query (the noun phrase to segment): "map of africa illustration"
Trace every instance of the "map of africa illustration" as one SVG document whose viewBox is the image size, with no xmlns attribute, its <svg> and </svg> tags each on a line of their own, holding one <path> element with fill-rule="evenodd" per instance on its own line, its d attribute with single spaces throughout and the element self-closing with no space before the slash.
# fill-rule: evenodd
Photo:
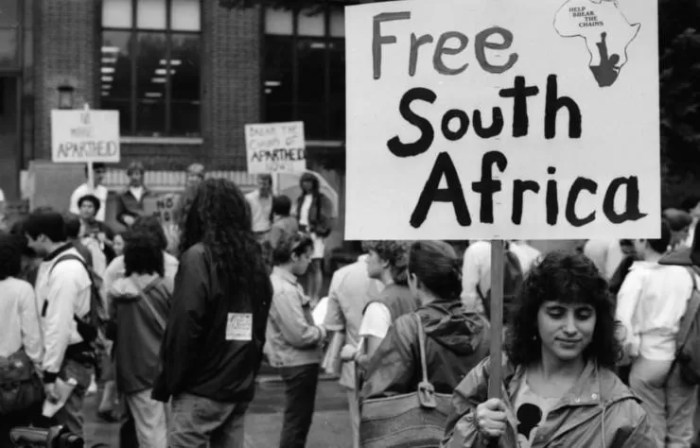
<svg viewBox="0 0 700 448">
<path fill-rule="evenodd" d="M 613 85 L 617 79 L 624 65 L 628 62 L 627 49 L 639 32 L 641 24 L 630 24 L 619 8 L 618 2 L 609 0 L 568 0 L 556 14 L 554 24 L 556 31 L 563 37 L 580 37 L 584 39 L 590 56 L 589 67 L 596 81 L 600 87 L 607 87 Z"/>
</svg>

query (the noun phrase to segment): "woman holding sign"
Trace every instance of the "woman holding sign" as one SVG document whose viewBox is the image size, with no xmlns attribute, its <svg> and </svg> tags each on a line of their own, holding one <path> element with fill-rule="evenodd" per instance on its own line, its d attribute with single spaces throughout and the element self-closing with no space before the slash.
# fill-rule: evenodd
<svg viewBox="0 0 700 448">
<path fill-rule="evenodd" d="M 607 285 L 591 261 L 581 255 L 555 252 L 547 255 L 525 280 L 519 298 L 519 308 L 513 317 L 506 346 L 507 357 L 502 364 L 503 373 L 502 398 L 489 398 L 487 394 L 489 373 L 493 366 L 488 358 L 472 370 L 456 389 L 453 398 L 453 412 L 446 429 L 443 447 L 465 447 L 486 446 L 494 442 L 498 447 L 529 448 L 549 446 L 576 447 L 653 447 L 647 417 L 638 400 L 611 370 L 620 352 L 614 336 L 614 312 L 607 293 Z"/>
<path fill-rule="evenodd" d="M 323 280 L 322 269 L 325 246 L 324 239 L 331 234 L 331 205 L 329 200 L 320 193 L 320 184 L 318 178 L 310 173 L 304 173 L 300 178 L 300 187 L 302 192 L 297 201 L 297 214 L 300 230 L 309 233 L 312 239 L 314 247 L 307 291 L 313 302 L 315 303 L 319 300 Z"/>
</svg>

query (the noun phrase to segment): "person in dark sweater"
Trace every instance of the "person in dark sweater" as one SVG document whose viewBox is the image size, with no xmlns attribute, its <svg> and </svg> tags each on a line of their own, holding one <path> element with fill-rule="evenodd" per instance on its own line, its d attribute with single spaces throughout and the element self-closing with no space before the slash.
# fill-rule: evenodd
<svg viewBox="0 0 700 448">
<path fill-rule="evenodd" d="M 384 287 L 377 298 L 370 301 L 363 312 L 363 316 L 359 330 L 359 335 L 361 339 L 358 350 L 354 358 L 361 368 L 366 367 L 368 361 L 379 346 L 395 320 L 403 315 L 414 311 L 419 305 L 418 301 L 407 286 L 407 276 L 406 272 L 408 257 L 409 241 L 395 241 L 381 240 L 379 241 L 368 241 L 362 244 L 368 253 L 367 261 L 367 270 L 369 277 L 381 281 Z"/>
<path fill-rule="evenodd" d="M 250 211 L 240 190 L 233 182 L 221 179 L 207 179 L 198 186 L 182 228 L 180 247 L 181 255 L 168 322 L 160 354 L 162 369 L 154 388 L 154 398 L 165 402 L 172 397 L 168 434 L 168 446 L 172 448 L 197 446 L 224 447 L 244 446 L 244 414 L 254 396 L 256 375 L 261 364 L 267 319 L 272 297 L 272 288 L 260 248 L 251 229 Z"/>
</svg>

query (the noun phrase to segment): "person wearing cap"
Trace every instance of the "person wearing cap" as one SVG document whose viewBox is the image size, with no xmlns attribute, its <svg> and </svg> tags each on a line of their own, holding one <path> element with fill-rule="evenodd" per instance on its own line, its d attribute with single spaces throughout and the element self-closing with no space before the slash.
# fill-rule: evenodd
<svg viewBox="0 0 700 448">
<path fill-rule="evenodd" d="M 617 296 L 616 318 L 620 323 L 619 337 L 623 347 L 623 356 L 631 360 L 629 383 L 631 389 L 642 401 L 642 405 L 649 417 L 656 446 L 689 447 L 693 436 L 693 415 L 697 402 L 697 388 L 682 382 L 679 369 L 671 369 L 676 353 L 676 339 L 680 321 L 684 313 L 692 291 L 693 281 L 687 269 L 679 266 L 667 266 L 659 263 L 669 246 L 671 235 L 668 223 L 661 221 L 661 238 L 634 241 L 640 261 L 634 262 Z"/>
<path fill-rule="evenodd" d="M 80 209 L 79 200 L 83 197 L 89 194 L 95 196 L 101 202 L 96 214 L 95 219 L 100 222 L 105 221 L 108 192 L 107 188 L 102 184 L 106 173 L 106 167 L 104 163 L 93 163 L 94 188 L 89 187 L 88 182 L 83 183 L 75 189 L 71 196 L 69 210 L 72 214 L 80 215 Z M 86 178 L 88 175 L 88 168 L 86 164 L 85 171 Z"/>
<path fill-rule="evenodd" d="M 145 198 L 150 196 L 151 192 L 143 184 L 145 169 L 141 162 L 135 161 L 130 164 L 127 169 L 127 174 L 129 178 L 129 186 L 117 197 L 117 221 L 127 227 L 131 227 L 136 219 L 143 214 L 143 202 Z"/>
</svg>

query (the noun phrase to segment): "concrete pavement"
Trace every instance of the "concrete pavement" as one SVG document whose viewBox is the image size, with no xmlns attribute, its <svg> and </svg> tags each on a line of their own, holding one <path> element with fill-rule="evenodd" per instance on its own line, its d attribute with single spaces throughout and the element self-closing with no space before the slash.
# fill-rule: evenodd
<svg viewBox="0 0 700 448">
<path fill-rule="evenodd" d="M 307 443 L 307 448 L 351 448 L 351 431 L 345 391 L 336 381 L 327 379 L 319 382 L 316 400 L 316 410 Z M 279 437 L 282 424 L 284 400 L 284 392 L 282 383 L 269 377 L 259 382 L 256 397 L 246 415 L 246 448 L 274 448 L 279 446 Z M 86 398 L 85 421 L 86 448 L 100 443 L 115 448 L 119 446 L 118 441 L 119 425 L 115 423 L 105 423 L 96 416 L 98 395 L 92 395 Z"/>
</svg>

